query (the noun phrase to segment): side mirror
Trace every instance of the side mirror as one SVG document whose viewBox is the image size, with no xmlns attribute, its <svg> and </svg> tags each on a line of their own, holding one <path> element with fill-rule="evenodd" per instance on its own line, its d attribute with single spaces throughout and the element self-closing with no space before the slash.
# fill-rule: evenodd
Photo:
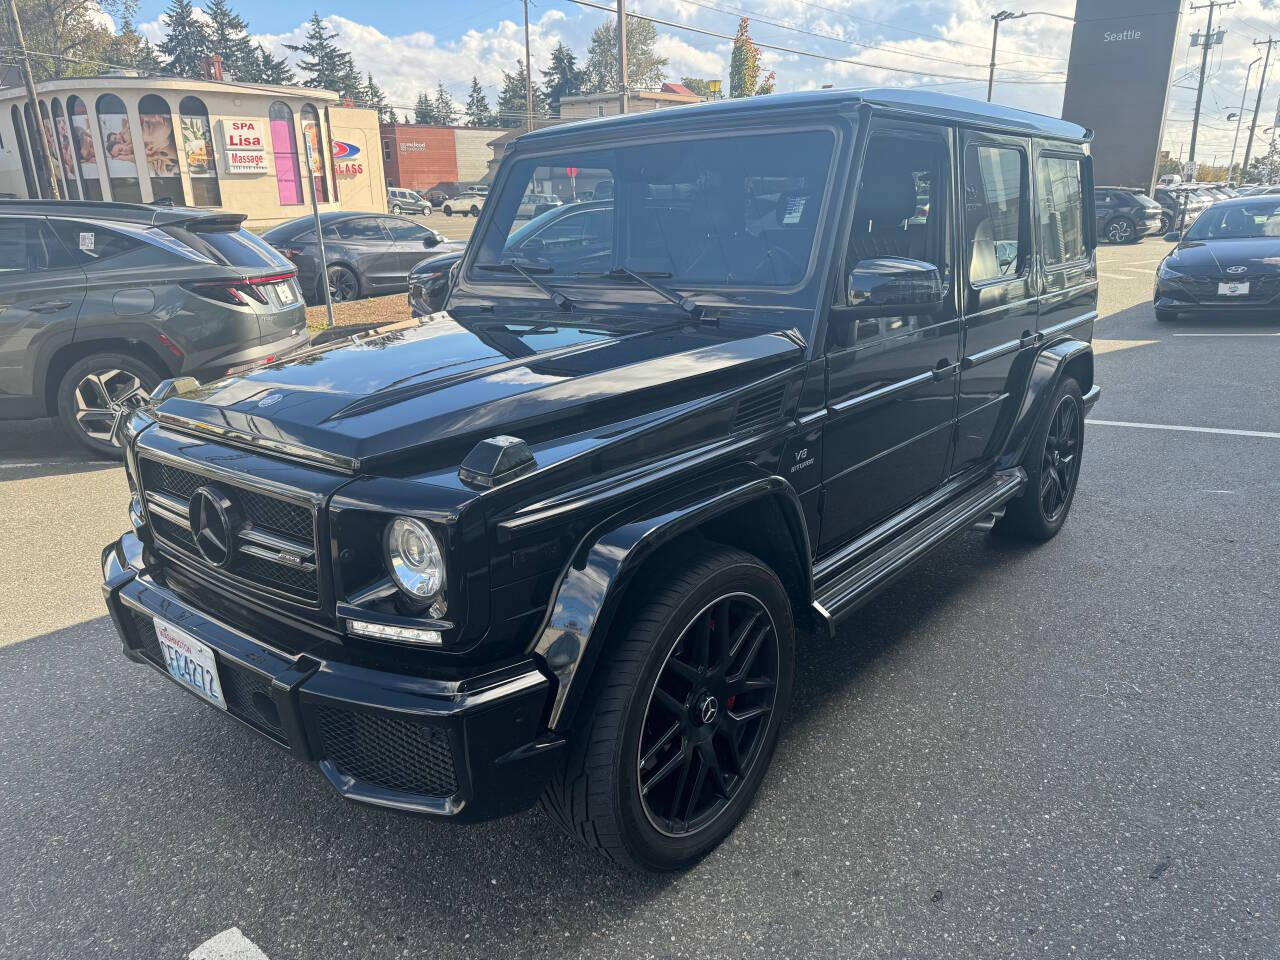
<svg viewBox="0 0 1280 960">
<path fill-rule="evenodd" d="M 849 305 L 861 307 L 883 307 L 932 305 L 940 302 L 945 294 L 941 272 L 934 264 L 907 258 L 887 257 L 859 261 L 849 272 L 848 281 Z"/>
<path fill-rule="evenodd" d="M 429 232 L 423 239 L 423 246 L 427 249 L 431 249 L 437 246 L 440 242 L 440 238 Z"/>
<path fill-rule="evenodd" d="M 1182 234 L 1180 230 L 1172 230 L 1163 235 L 1163 239 L 1168 242 L 1173 243 L 1180 242 Z"/>
</svg>

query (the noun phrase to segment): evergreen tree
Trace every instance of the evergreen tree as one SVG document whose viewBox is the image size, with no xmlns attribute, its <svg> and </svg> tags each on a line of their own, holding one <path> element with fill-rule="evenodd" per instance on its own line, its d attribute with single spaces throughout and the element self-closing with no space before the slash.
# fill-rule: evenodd
<svg viewBox="0 0 1280 960">
<path fill-rule="evenodd" d="M 658 89 L 665 80 L 665 68 L 669 63 L 668 59 L 658 55 L 655 50 L 657 34 L 655 25 L 650 21 L 627 16 L 627 79 L 629 88 L 641 90 Z M 608 19 L 593 32 L 586 63 L 583 69 L 582 93 L 592 93 L 615 91 L 618 85 L 617 35 L 615 19 Z"/>
<path fill-rule="evenodd" d="M 751 97 L 757 92 L 760 67 L 759 62 L 760 52 L 749 36 L 749 19 L 744 16 L 740 20 L 736 36 L 733 42 L 730 69 L 730 86 L 729 97 L 734 98 Z"/>
<path fill-rule="evenodd" d="M 477 77 L 473 76 L 470 90 L 465 108 L 466 125 L 472 127 L 486 127 L 494 125 L 496 121 L 491 108 Z"/>
<path fill-rule="evenodd" d="M 142 37 L 137 54 L 133 61 L 132 66 L 145 73 L 159 74 L 164 71 L 164 66 L 155 48 L 148 39 Z"/>
<path fill-rule="evenodd" d="M 296 85 L 296 77 L 292 68 L 286 59 L 282 57 L 275 57 L 260 44 L 256 44 L 256 74 L 253 82 L 280 85 Z"/>
<path fill-rule="evenodd" d="M 170 5 L 161 18 L 166 30 L 166 36 L 159 45 L 158 52 L 165 56 L 165 72 L 192 79 L 202 78 L 203 58 L 210 53 L 210 39 L 204 23 L 196 17 L 191 0 L 171 0 Z"/>
<path fill-rule="evenodd" d="M 445 126 L 454 126 L 457 122 L 457 109 L 442 82 L 439 81 L 433 106 L 435 117 L 435 123 Z"/>
<path fill-rule="evenodd" d="M 247 37 L 247 22 L 231 9 L 226 0 L 207 0 L 205 11 L 210 20 L 206 28 L 209 41 L 210 52 L 222 58 L 224 74 L 238 80 L 251 82 L 257 78 L 258 64 L 252 42 Z"/>
<path fill-rule="evenodd" d="M 503 79 L 497 106 L 499 126 L 518 127 L 525 123 L 526 113 L 526 79 L 524 61 L 520 59 L 516 61 L 517 69 L 513 75 L 503 71 Z M 533 91 L 533 112 L 535 116 L 546 116 L 547 110 L 546 102 L 541 90 L 534 86 Z"/>
<path fill-rule="evenodd" d="M 546 69 L 540 71 L 544 85 L 544 95 L 547 101 L 552 115 L 559 116 L 560 102 L 563 97 L 576 95 L 581 92 L 583 80 L 583 71 L 577 67 L 575 55 L 560 41 L 552 52 L 550 66 Z"/>
<path fill-rule="evenodd" d="M 434 104 L 426 91 L 421 91 L 414 104 L 414 116 L 413 123 L 420 124 L 436 124 Z"/>
<path fill-rule="evenodd" d="M 396 120 L 395 114 L 388 102 L 384 93 L 374 80 L 372 73 L 368 73 L 363 96 L 364 106 L 376 110 L 380 122 L 394 124 Z"/>
<path fill-rule="evenodd" d="M 299 45 L 285 44 L 285 48 L 304 56 L 298 62 L 298 67 L 306 76 L 302 82 L 303 86 L 334 91 L 344 97 L 359 98 L 363 84 L 362 79 L 355 67 L 350 53 L 340 48 L 335 42 L 338 34 L 327 27 L 316 11 L 313 15 L 303 43 Z"/>
</svg>

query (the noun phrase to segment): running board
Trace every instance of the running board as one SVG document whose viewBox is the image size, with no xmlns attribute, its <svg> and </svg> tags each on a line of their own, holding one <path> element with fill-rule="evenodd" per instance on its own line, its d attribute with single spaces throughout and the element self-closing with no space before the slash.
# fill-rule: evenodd
<svg viewBox="0 0 1280 960">
<path fill-rule="evenodd" d="M 1027 477 L 1021 466 L 994 475 L 924 521 L 902 538 L 890 542 L 820 588 L 812 604 L 817 620 L 824 624 L 829 635 L 834 636 L 837 622 L 869 600 L 907 571 L 916 561 L 953 536 L 981 523 L 1021 492 L 1027 483 Z"/>
</svg>

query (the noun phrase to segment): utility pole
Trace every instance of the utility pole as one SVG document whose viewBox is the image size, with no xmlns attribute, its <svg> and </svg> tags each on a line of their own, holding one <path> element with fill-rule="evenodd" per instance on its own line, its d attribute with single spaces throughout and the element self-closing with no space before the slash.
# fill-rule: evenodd
<svg viewBox="0 0 1280 960">
<path fill-rule="evenodd" d="M 526 122 L 528 131 L 533 131 L 533 101 L 531 67 L 529 17 L 528 0 L 524 0 L 524 22 L 525 56 L 526 106 Z"/>
<path fill-rule="evenodd" d="M 990 16 L 993 22 L 993 32 L 989 70 L 989 77 L 987 95 L 987 102 L 991 102 L 993 94 L 994 74 L 996 63 L 996 55 L 999 27 L 1002 22 L 1027 16 L 1025 12 L 1017 14 L 1007 10 L 1002 10 Z"/>
<path fill-rule="evenodd" d="M 1193 116 L 1193 122 L 1190 139 L 1188 162 L 1194 163 L 1203 92 L 1207 73 L 1209 53 L 1212 46 L 1221 44 L 1224 31 L 1220 31 L 1216 38 L 1213 32 L 1213 21 L 1215 10 L 1220 7 L 1224 8 L 1235 5 L 1235 0 L 1228 2 L 1218 2 L 1218 0 L 1211 0 L 1208 4 L 1190 7 L 1192 13 L 1204 9 L 1208 9 L 1208 20 L 1202 44 L 1202 61 Z M 1196 41 L 1193 36 L 1193 46 Z"/>
<path fill-rule="evenodd" d="M 1240 107 L 1236 114 L 1236 129 L 1234 134 L 1230 160 L 1228 166 L 1227 179 L 1232 181 L 1232 174 L 1240 129 L 1243 117 L 1244 106 L 1247 95 L 1252 69 L 1263 58 L 1257 57 L 1249 64 L 1246 75 L 1246 81 L 1242 93 Z"/>
<path fill-rule="evenodd" d="M 625 0 L 617 0 L 617 11 L 618 21 L 617 25 L 618 45 L 619 79 L 619 109 L 621 114 L 629 113 L 627 50 Z"/>
<path fill-rule="evenodd" d="M 1241 172 L 1241 181 L 1243 181 L 1249 162 L 1264 89 L 1272 46 L 1279 41 L 1273 39 L 1269 36 L 1266 41 L 1254 41 L 1254 46 L 1265 45 L 1267 49 L 1264 56 L 1262 71 L 1260 78 L 1260 83 L 1249 133 L 1246 143 Z"/>
<path fill-rule="evenodd" d="M 57 177 L 53 163 L 53 159 L 56 155 L 48 137 L 48 131 L 45 126 L 39 109 L 39 105 L 16 4 L 16 0 L 9 0 L 9 11 L 22 62 L 24 82 L 33 123 L 38 133 L 33 143 L 35 149 L 37 168 L 42 164 L 49 178 L 50 199 L 60 199 Z"/>
</svg>

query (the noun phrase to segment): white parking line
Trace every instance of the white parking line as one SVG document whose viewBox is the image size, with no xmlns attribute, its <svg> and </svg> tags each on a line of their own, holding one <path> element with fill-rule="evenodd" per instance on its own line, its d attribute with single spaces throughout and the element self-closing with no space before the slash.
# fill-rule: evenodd
<svg viewBox="0 0 1280 960">
<path fill-rule="evenodd" d="M 1173 336 L 1178 337 L 1280 337 L 1280 332 L 1207 332 L 1203 333 L 1174 333 Z"/>
<path fill-rule="evenodd" d="M 250 940 L 242 934 L 238 927 L 231 927 L 205 942 L 189 953 L 189 960 L 269 960 L 266 954 Z"/>
<path fill-rule="evenodd" d="M 1086 422 L 1091 425 L 1096 425 L 1182 432 L 1205 433 L 1209 434 L 1254 437 L 1272 439 L 1280 439 L 1280 432 L 1257 431 L 1236 429 L 1159 424 L 1088 419 Z"/>
</svg>

